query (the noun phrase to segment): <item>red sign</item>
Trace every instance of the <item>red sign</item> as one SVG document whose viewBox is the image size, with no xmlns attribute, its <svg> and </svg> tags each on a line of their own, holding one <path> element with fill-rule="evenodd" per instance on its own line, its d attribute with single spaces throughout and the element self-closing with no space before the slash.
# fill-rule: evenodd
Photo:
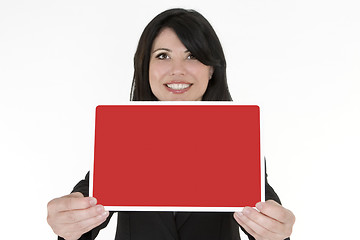
<svg viewBox="0 0 360 240">
<path fill-rule="evenodd" d="M 228 105 L 118 105 L 116 106 L 98 106 L 96 110 L 95 147 L 94 167 L 91 176 L 92 196 L 96 197 L 99 203 L 107 206 L 109 210 L 166 210 L 175 211 L 179 210 L 204 211 L 232 211 L 236 208 L 247 206 L 253 206 L 262 199 L 262 176 L 260 149 L 260 123 L 258 106 Z"/>
</svg>

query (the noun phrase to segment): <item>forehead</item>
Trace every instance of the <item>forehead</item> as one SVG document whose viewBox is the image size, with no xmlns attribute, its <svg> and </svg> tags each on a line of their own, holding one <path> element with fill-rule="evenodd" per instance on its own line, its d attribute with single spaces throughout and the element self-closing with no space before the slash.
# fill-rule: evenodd
<svg viewBox="0 0 360 240">
<path fill-rule="evenodd" d="M 174 30 L 170 28 L 165 28 L 163 29 L 162 29 L 154 40 L 152 48 L 153 50 L 160 47 L 163 48 L 170 48 L 168 49 L 177 48 L 186 49 L 186 48 L 180 40 Z"/>
</svg>

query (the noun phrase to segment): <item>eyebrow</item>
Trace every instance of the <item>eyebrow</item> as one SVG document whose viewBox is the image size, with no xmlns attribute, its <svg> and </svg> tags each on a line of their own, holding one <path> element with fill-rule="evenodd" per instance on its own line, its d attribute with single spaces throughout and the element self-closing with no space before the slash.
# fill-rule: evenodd
<svg viewBox="0 0 360 240">
<path fill-rule="evenodd" d="M 155 52 L 163 50 L 164 51 L 171 52 L 173 51 L 167 48 L 159 48 L 155 50 L 151 53 L 155 53 Z M 183 52 L 186 53 L 190 52 L 191 51 L 187 50 L 185 51 Z"/>
<path fill-rule="evenodd" d="M 158 51 L 164 50 L 165 51 L 172 52 L 170 49 L 166 48 L 159 48 L 153 51 L 153 53 L 154 53 Z"/>
</svg>

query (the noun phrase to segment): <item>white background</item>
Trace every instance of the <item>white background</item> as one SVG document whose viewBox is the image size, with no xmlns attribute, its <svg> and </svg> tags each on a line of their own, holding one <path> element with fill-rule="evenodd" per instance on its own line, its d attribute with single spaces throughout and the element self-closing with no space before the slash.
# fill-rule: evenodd
<svg viewBox="0 0 360 240">
<path fill-rule="evenodd" d="M 355 239 L 358 235 L 358 217 L 359 183 L 358 174 L 360 123 L 360 3 L 356 0 L 252 0 L 211 2 L 207 0 L 167 1 L 82 1 L 0 0 L 0 129 L 1 239 L 56 239 L 46 220 L 46 204 L 51 199 L 68 193 L 89 169 L 93 155 L 94 111 L 97 104 L 116 104 L 128 100 L 133 70 L 133 57 L 140 34 L 148 22 L 161 11 L 173 7 L 193 8 L 199 11 L 211 22 L 221 41 L 227 58 L 229 86 L 234 100 L 246 104 L 259 104 L 263 112 L 263 149 L 266 156 L 270 183 L 281 197 L 284 206 L 292 210 L 297 218 L 292 239 Z M 114 222 L 102 235 L 102 239 L 111 239 L 115 229 Z"/>
</svg>

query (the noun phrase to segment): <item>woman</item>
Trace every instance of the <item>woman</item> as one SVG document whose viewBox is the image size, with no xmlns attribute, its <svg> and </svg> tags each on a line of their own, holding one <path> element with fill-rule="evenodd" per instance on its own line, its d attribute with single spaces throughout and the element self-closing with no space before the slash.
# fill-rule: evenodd
<svg viewBox="0 0 360 240">
<path fill-rule="evenodd" d="M 228 89 L 226 77 L 226 63 L 221 45 L 212 27 L 204 17 L 195 11 L 180 9 L 172 9 L 164 12 L 155 17 L 148 25 L 141 36 L 134 60 L 135 68 L 131 94 L 131 100 L 136 101 L 202 101 L 231 101 L 231 96 Z M 176 213 L 176 217 L 170 212 L 119 212 L 117 231 L 115 239 L 183 239 L 192 240 L 239 239 L 239 225 L 243 229 L 250 239 L 283 239 L 290 236 L 295 217 L 291 212 L 281 206 L 279 198 L 266 181 L 266 202 L 257 203 L 256 207 L 259 211 L 247 207 L 240 213 Z M 72 194 L 50 201 L 48 205 L 48 222 L 56 234 L 68 240 L 79 239 L 94 239 L 102 228 L 106 227 L 113 213 L 106 212 L 102 206 L 96 204 L 96 199 L 87 197 L 89 192 L 89 182 L 87 173 L 87 177 L 76 185 Z"/>
</svg>

